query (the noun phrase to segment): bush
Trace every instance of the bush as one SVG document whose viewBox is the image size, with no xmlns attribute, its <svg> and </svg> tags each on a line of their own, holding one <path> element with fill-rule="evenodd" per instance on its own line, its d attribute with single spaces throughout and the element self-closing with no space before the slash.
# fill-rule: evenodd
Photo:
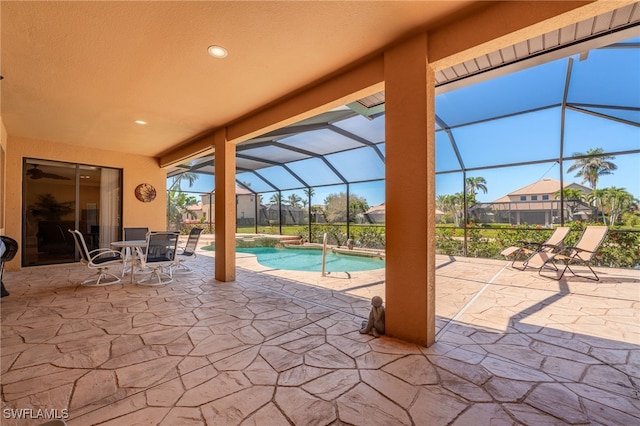
<svg viewBox="0 0 640 426">
<path fill-rule="evenodd" d="M 327 224 L 314 224 L 311 228 L 311 243 L 323 243 L 323 237 L 326 232 L 327 236 L 327 242 L 328 244 L 340 246 L 345 244 L 347 239 L 346 230 L 346 226 Z M 309 235 L 309 226 L 304 226 L 299 230 L 298 235 L 302 238 L 306 239 Z"/>
<path fill-rule="evenodd" d="M 363 227 L 350 227 L 351 234 L 356 246 L 358 247 L 376 249 L 385 249 L 385 228 L 383 227 L 361 226 Z"/>
<path fill-rule="evenodd" d="M 436 228 L 436 253 L 440 254 L 453 255 L 462 255 L 464 252 L 464 240 L 455 237 L 456 229 L 454 228 Z"/>
</svg>

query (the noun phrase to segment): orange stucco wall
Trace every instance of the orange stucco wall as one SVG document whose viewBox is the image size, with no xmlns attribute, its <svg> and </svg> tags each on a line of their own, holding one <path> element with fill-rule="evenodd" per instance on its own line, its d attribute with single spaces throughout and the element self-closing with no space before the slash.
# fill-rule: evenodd
<svg viewBox="0 0 640 426">
<path fill-rule="evenodd" d="M 107 167 L 119 168 L 123 170 L 123 227 L 148 227 L 152 230 L 166 230 L 166 171 L 160 168 L 156 158 L 104 150 L 95 150 L 67 144 L 13 137 L 9 134 L 6 140 L 6 176 L 22 177 L 22 164 L 25 157 L 49 160 L 70 162 Z M 21 247 L 22 207 L 22 180 L 19 178 L 6 181 L 4 195 L 5 228 L 2 232 L 17 240 Z M 135 197 L 134 190 L 139 183 L 147 183 L 153 185 L 157 191 L 156 199 L 149 203 L 142 203 Z M 7 265 L 7 270 L 15 270 L 20 268 L 20 256 L 16 256 L 14 260 Z M 3 133 L 3 148 L 5 138 Z"/>
<path fill-rule="evenodd" d="M 5 199 L 4 195 L 6 190 L 5 188 L 6 178 L 5 155 L 6 151 L 6 147 L 7 133 L 0 115 L 0 235 L 5 235 Z"/>
</svg>

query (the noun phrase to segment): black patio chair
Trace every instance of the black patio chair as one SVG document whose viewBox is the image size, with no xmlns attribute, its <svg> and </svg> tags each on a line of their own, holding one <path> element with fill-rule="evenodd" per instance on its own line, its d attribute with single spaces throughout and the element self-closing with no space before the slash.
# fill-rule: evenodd
<svg viewBox="0 0 640 426">
<path fill-rule="evenodd" d="M 6 289 L 3 282 L 3 278 L 5 266 L 5 263 L 10 261 L 14 258 L 18 251 L 18 245 L 17 241 L 9 237 L 5 236 L 0 236 L 0 239 L 4 245 L 4 249 L 5 249 L 0 258 L 0 297 L 4 297 L 10 294 Z"/>
<path fill-rule="evenodd" d="M 136 283 L 143 285 L 164 285 L 173 281 L 172 268 L 174 266 L 177 248 L 179 234 L 176 232 L 149 232 L 147 235 L 146 246 L 144 252 L 141 248 L 136 247 L 138 262 L 141 268 L 151 270 L 151 274 L 147 277 Z M 168 272 L 164 272 L 164 268 L 167 268 Z"/>
<path fill-rule="evenodd" d="M 176 262 L 173 271 L 174 274 L 187 274 L 193 272 L 188 266 L 184 264 L 185 260 L 197 258 L 196 249 L 203 230 L 202 228 L 193 228 L 190 232 L 186 244 L 182 247 L 178 247 L 178 251 L 176 255 Z"/>
</svg>

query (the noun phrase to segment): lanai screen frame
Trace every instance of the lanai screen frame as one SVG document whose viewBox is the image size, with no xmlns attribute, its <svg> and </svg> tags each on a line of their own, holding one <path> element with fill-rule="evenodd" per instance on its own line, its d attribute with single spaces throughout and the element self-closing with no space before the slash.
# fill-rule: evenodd
<svg viewBox="0 0 640 426">
<path fill-rule="evenodd" d="M 361 183 L 384 181 L 384 93 L 373 95 L 380 102 L 367 105 L 363 108 L 361 103 L 325 113 L 313 118 L 240 144 L 236 147 L 237 155 L 237 185 L 255 194 L 256 203 L 261 193 L 300 190 L 343 184 L 347 189 L 347 207 L 350 185 Z M 465 185 L 467 174 L 484 170 L 549 163 L 557 163 L 560 169 L 559 178 L 563 185 L 565 163 L 580 158 L 565 152 L 565 120 L 568 114 L 581 113 L 630 126 L 637 132 L 640 127 L 640 101 L 633 105 L 610 105 L 598 103 L 573 102 L 570 98 L 570 89 L 575 65 L 588 57 L 584 54 L 551 62 L 566 62 L 562 82 L 554 81 L 558 92 L 554 101 L 481 119 L 451 122 L 438 108 L 438 97 L 446 93 L 447 85 L 437 86 L 436 107 L 436 131 L 437 137 L 446 139 L 455 155 L 457 166 L 443 170 L 436 161 L 436 176 L 451 174 L 461 174 L 460 184 L 461 192 L 465 195 L 464 206 L 464 223 L 468 223 L 468 212 Z M 557 156 L 549 156 L 532 160 L 477 166 L 467 166 L 456 138 L 457 129 L 545 111 L 558 110 L 560 125 L 557 144 Z M 380 174 L 366 179 L 347 179 L 348 170 L 341 167 L 331 157 L 353 154 L 354 150 L 366 151 Z M 173 169 L 167 174 L 170 179 L 183 171 L 214 175 L 214 156 L 210 155 Z M 600 49 L 632 49 L 636 52 L 640 51 L 640 36 L 624 43 L 618 43 Z M 640 144 L 625 149 L 602 152 L 602 156 L 640 155 Z M 301 170 L 305 161 L 315 161 L 313 179 L 323 176 L 320 183 L 302 175 Z M 374 131 L 356 132 L 352 126 L 344 125 L 359 120 L 364 120 L 372 124 Z M 310 135 L 316 136 L 314 150 L 297 140 Z M 255 181 L 265 185 L 262 189 L 256 189 L 257 185 L 247 185 L 247 176 L 255 176 Z M 564 200 L 561 193 L 560 204 L 563 209 Z M 333 138 L 340 139 L 341 143 L 334 143 Z M 309 224 L 311 225 L 311 213 L 309 208 Z M 256 214 L 256 233 L 258 230 L 258 222 Z M 280 176 L 276 180 L 275 169 Z M 183 188 L 183 192 L 189 192 L 189 188 Z"/>
</svg>

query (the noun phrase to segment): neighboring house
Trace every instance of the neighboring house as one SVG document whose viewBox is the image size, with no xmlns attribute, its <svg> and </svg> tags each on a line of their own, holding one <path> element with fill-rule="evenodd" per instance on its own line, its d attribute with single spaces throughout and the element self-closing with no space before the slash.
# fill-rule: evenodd
<svg viewBox="0 0 640 426">
<path fill-rule="evenodd" d="M 365 220 L 369 223 L 374 224 L 385 224 L 385 216 L 386 212 L 385 203 L 382 204 L 372 207 L 364 213 Z"/>
<path fill-rule="evenodd" d="M 197 204 L 187 206 L 188 213 L 184 219 L 184 223 L 201 223 L 202 218 L 206 219 L 202 206 L 202 202 L 198 202 Z"/>
<path fill-rule="evenodd" d="M 325 217 L 324 216 L 322 212 L 324 212 L 326 208 L 326 206 L 322 204 L 315 204 L 311 206 L 311 215 L 310 215 L 312 223 L 326 223 Z"/>
<path fill-rule="evenodd" d="M 238 225 L 254 225 L 256 214 L 255 194 L 246 189 L 236 186 L 236 215 Z M 203 217 L 206 223 L 210 217 L 212 221 L 215 221 L 215 215 L 212 213 L 215 208 L 215 190 L 210 193 L 206 193 L 200 194 L 201 201 L 197 204 L 201 209 L 198 218 Z"/>
<path fill-rule="evenodd" d="M 514 191 L 490 203 L 479 203 L 469 208 L 470 216 L 481 222 L 542 225 L 549 226 L 554 223 L 559 223 L 561 215 L 560 206 L 560 200 L 555 198 L 560 189 L 560 181 L 549 178 L 545 178 Z M 588 220 L 596 214 L 595 209 L 584 201 L 572 200 L 565 200 L 565 220 Z M 591 193 L 591 189 L 582 185 L 572 182 L 563 184 L 565 189 L 577 189 L 586 194 Z"/>
</svg>

